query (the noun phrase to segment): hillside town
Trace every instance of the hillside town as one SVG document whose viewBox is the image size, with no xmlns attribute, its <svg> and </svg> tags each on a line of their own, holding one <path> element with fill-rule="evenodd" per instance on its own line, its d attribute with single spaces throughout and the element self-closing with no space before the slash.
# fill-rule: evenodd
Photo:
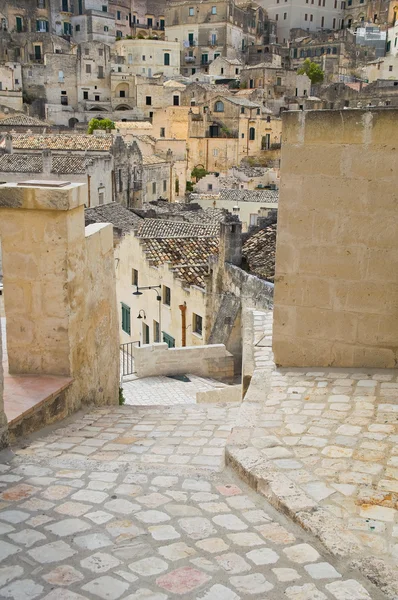
<svg viewBox="0 0 398 600">
<path fill-rule="evenodd" d="M 0 0 L 0 600 L 398 600 L 398 2 L 389 0 Z"/>
</svg>

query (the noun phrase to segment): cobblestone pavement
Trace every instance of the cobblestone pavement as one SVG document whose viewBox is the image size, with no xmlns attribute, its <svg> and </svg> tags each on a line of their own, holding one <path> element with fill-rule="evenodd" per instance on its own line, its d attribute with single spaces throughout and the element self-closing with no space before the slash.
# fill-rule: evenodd
<svg viewBox="0 0 398 600">
<path fill-rule="evenodd" d="M 271 314 L 254 313 L 253 334 L 255 371 L 229 443 L 253 462 L 265 459 L 263 465 L 276 473 L 273 496 L 293 513 L 305 510 L 324 509 L 345 532 L 346 540 L 352 550 L 362 550 L 371 557 L 381 557 L 390 565 L 396 569 L 398 555 L 398 371 L 370 371 L 326 369 L 308 370 L 275 369 L 269 343 L 262 344 L 260 340 L 269 340 Z M 398 598 L 398 587 L 395 583 L 395 592 Z"/>
<path fill-rule="evenodd" d="M 280 600 L 380 600 L 385 596 L 356 572 L 328 555 L 303 532 L 274 510 L 263 498 L 241 483 L 233 472 L 223 468 L 224 448 L 237 408 L 188 406 L 141 409 L 126 406 L 96 409 L 84 415 L 77 415 L 58 428 L 25 441 L 24 447 L 3 455 L 0 465 L 0 597 L 15 600 L 163 600 L 179 598 L 186 600 L 243 600 L 249 598 Z"/>
<path fill-rule="evenodd" d="M 224 385 L 212 380 L 199 377 L 192 375 L 187 375 L 189 381 L 183 381 L 170 377 L 161 376 L 159 377 L 136 378 L 129 380 L 123 382 L 123 392 L 127 405 L 139 405 L 143 406 L 148 405 L 166 406 L 182 404 L 194 404 L 196 401 L 196 393 L 207 391 Z"/>
</svg>

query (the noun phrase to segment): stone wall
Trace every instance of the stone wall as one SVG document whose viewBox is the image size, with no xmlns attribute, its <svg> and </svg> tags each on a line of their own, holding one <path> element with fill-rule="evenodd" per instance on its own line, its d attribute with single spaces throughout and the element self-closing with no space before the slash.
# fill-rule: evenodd
<svg viewBox="0 0 398 600">
<path fill-rule="evenodd" d="M 190 374 L 217 379 L 223 381 L 232 381 L 234 376 L 234 361 L 233 357 L 222 344 L 215 345 L 175 348 L 168 348 L 167 344 L 161 343 L 133 348 L 135 370 L 138 377 L 162 376 Z"/>
<path fill-rule="evenodd" d="M 397 213 L 398 191 L 397 152 L 396 147 L 398 110 L 378 109 L 370 111 L 350 110 L 285 113 L 283 119 L 283 141 L 276 263 L 273 349 L 276 363 L 282 366 L 318 366 L 391 368 L 396 366 L 398 355 L 398 262 L 397 243 L 398 221 Z"/>
<path fill-rule="evenodd" d="M 4 403 L 3 394 L 4 382 L 2 360 L 2 332 L 0 326 L 0 450 L 7 445 L 8 441 L 7 419 L 4 410 Z"/>
<path fill-rule="evenodd" d="M 87 187 L 80 184 L 70 184 L 61 188 L 25 187 L 9 184 L 0 187 L 0 233 L 2 246 L 9 371 L 14 374 L 59 375 L 71 376 L 74 381 L 65 393 L 69 413 L 86 403 L 109 404 L 118 403 L 119 363 L 119 348 L 114 257 L 113 250 L 113 227 L 108 224 L 97 224 L 84 228 L 84 204 L 87 200 Z"/>
</svg>

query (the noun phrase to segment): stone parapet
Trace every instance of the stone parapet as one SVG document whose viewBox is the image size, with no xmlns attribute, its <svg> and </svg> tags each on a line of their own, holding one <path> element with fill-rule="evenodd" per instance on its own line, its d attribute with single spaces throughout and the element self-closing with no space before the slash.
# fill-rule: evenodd
<svg viewBox="0 0 398 600">
<path fill-rule="evenodd" d="M 147 345 L 133 348 L 135 370 L 138 377 L 181 375 L 188 373 L 199 376 L 213 378 L 222 381 L 232 381 L 234 377 L 234 360 L 232 354 L 228 352 L 223 344 L 176 348 L 168 348 L 166 343 Z"/>
</svg>

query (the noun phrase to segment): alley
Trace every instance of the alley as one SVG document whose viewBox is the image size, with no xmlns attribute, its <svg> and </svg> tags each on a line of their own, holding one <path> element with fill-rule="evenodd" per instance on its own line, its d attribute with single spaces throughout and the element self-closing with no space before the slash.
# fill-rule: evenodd
<svg viewBox="0 0 398 600">
<path fill-rule="evenodd" d="M 234 472 L 224 467 L 224 448 L 237 414 L 237 407 L 181 405 L 162 407 L 105 407 L 78 414 L 55 428 L 42 432 L 10 451 L 3 451 L 0 463 L 1 507 L 0 516 L 0 597 L 15 600 L 164 600 L 176 598 L 204 600 L 236 600 L 250 598 L 282 600 L 381 600 L 385 596 L 359 575 L 331 557 L 310 537 L 286 519 L 241 481 Z"/>
</svg>

